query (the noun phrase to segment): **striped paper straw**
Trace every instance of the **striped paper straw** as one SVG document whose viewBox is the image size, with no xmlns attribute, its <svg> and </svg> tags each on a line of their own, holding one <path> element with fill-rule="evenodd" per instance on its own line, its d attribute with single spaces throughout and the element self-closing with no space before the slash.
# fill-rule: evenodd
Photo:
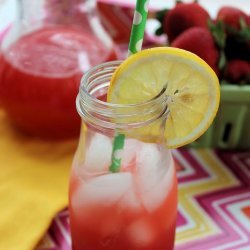
<svg viewBox="0 0 250 250">
<path fill-rule="evenodd" d="M 147 19 L 148 11 L 149 0 L 137 0 L 136 7 L 134 14 L 133 22 L 132 27 L 128 51 L 128 56 L 132 54 L 134 54 L 141 50 L 144 36 L 146 23 Z M 124 147 L 125 141 L 125 135 L 121 134 L 117 134 L 114 139 L 111 159 L 110 172 L 118 172 L 120 171 L 121 163 L 121 153 Z"/>
</svg>

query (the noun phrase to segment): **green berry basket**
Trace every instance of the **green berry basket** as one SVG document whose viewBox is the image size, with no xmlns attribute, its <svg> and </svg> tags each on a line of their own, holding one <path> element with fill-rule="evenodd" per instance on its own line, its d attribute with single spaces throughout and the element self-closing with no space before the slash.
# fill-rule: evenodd
<svg viewBox="0 0 250 250">
<path fill-rule="evenodd" d="M 250 86 L 242 86 L 226 84 L 225 82 L 221 82 L 221 98 L 220 107 L 216 117 L 213 123 L 206 133 L 194 142 L 190 144 L 190 147 L 207 147 L 223 149 L 250 149 Z"/>
</svg>

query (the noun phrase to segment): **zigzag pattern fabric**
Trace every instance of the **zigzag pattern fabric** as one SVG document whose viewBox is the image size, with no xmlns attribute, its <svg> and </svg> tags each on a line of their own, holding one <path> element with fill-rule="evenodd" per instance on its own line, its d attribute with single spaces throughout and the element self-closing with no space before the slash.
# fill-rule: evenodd
<svg viewBox="0 0 250 250">
<path fill-rule="evenodd" d="M 236 152 L 216 151 L 204 149 L 200 150 L 195 149 L 189 150 L 180 149 L 172 151 L 173 153 L 178 171 L 179 189 L 179 204 L 177 224 L 175 250 L 245 250 L 250 249 L 250 152 Z M 68 211 L 66 210 L 59 214 L 54 220 L 48 232 L 36 250 L 71 250 L 71 243 L 69 231 L 69 226 Z"/>
</svg>

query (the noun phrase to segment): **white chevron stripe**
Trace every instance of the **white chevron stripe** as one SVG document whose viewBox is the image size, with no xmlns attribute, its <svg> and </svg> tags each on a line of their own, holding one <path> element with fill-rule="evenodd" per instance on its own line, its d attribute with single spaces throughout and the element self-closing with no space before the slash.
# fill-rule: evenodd
<svg viewBox="0 0 250 250">
<path fill-rule="evenodd" d="M 67 210 L 63 210 L 65 211 L 61 211 L 58 215 L 60 218 L 63 217 L 68 217 L 69 215 L 69 211 Z"/>
<path fill-rule="evenodd" d="M 180 177 L 184 177 L 193 175 L 194 174 L 194 170 L 188 161 L 186 161 L 186 159 L 182 156 L 180 152 L 176 150 L 172 150 L 172 153 L 174 157 L 175 158 L 179 161 L 184 168 L 184 170 L 180 171 L 177 172 L 178 179 Z"/>
<path fill-rule="evenodd" d="M 242 212 L 242 208 L 246 207 L 250 207 L 250 193 L 248 194 L 249 198 L 248 200 L 242 201 L 232 204 L 228 206 L 227 205 L 228 212 L 229 210 L 232 215 L 232 216 L 236 218 L 236 220 L 240 222 L 249 232 L 250 234 L 250 222 L 248 217 Z M 250 250 L 250 245 L 249 248 Z"/>
<path fill-rule="evenodd" d="M 178 207 L 178 209 L 181 214 L 187 221 L 187 223 L 185 225 L 179 226 L 176 228 L 176 232 L 179 233 L 185 231 L 189 229 L 195 228 L 196 226 L 195 222 L 193 221 L 192 217 L 190 217 L 188 213 L 187 214 L 184 208 L 183 208 L 181 204 L 179 204 Z"/>
<path fill-rule="evenodd" d="M 213 172 L 209 166 L 208 167 L 206 162 L 204 162 L 204 161 L 200 155 L 194 150 L 190 150 L 190 154 L 193 155 L 193 156 L 198 162 L 202 168 L 204 168 L 209 174 L 210 176 L 208 177 L 212 179 L 211 180 L 215 179 L 217 177 L 216 173 Z M 208 151 L 207 151 L 208 153 L 210 152 Z"/>
<path fill-rule="evenodd" d="M 206 150 L 207 154 L 217 163 L 224 172 L 225 173 L 231 178 L 229 179 L 234 179 L 236 183 L 240 184 L 240 182 L 239 180 L 235 178 L 234 174 L 230 171 L 228 171 L 228 167 L 213 153 L 214 152 L 210 150 Z M 216 173 L 215 173 L 210 169 L 212 168 L 208 166 L 206 162 L 203 161 L 203 160 L 196 151 L 196 150 L 192 149 L 194 150 L 190 150 L 190 153 L 195 156 L 196 160 L 199 161 L 203 168 L 205 168 L 208 173 L 212 176 L 211 179 L 216 179 L 217 177 Z"/>
<path fill-rule="evenodd" d="M 238 195 L 229 197 L 213 202 L 212 206 L 214 207 L 214 208 L 227 223 L 231 225 L 229 226 L 234 229 L 234 230 L 240 237 L 240 239 L 235 241 L 224 244 L 223 244 L 218 247 L 213 248 L 213 250 L 220 250 L 233 249 L 237 249 L 234 247 L 236 247 L 241 244 L 246 243 L 248 242 L 248 238 L 239 226 L 226 214 L 220 206 L 225 203 L 234 201 L 235 199 L 237 202 L 237 199 L 244 198 L 249 196 L 248 192 L 247 194 Z"/>
<path fill-rule="evenodd" d="M 55 219 L 55 222 L 59 228 L 66 241 L 70 246 L 71 244 L 71 238 L 69 233 L 64 227 L 60 221 L 60 220 L 57 216 Z"/>
<path fill-rule="evenodd" d="M 242 163 L 242 161 L 240 160 L 238 155 L 236 155 L 232 157 L 233 160 L 238 166 L 247 177 L 250 178 L 250 169 L 248 169 L 246 165 Z M 241 155 L 242 157 L 242 154 Z"/>
<path fill-rule="evenodd" d="M 250 246 L 244 246 L 246 247 L 241 247 L 234 250 L 250 250 Z"/>
</svg>

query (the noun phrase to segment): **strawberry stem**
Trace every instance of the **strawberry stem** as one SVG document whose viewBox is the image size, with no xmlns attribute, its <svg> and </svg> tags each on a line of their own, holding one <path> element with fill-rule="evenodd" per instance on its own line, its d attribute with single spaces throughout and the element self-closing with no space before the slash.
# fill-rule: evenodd
<svg viewBox="0 0 250 250">
<path fill-rule="evenodd" d="M 220 54 L 218 65 L 219 70 L 223 70 L 225 68 L 226 64 L 226 58 L 224 50 L 222 50 L 221 49 Z"/>
<path fill-rule="evenodd" d="M 225 47 L 226 41 L 226 37 L 225 26 L 223 22 L 222 21 L 218 21 L 218 22 L 214 24 L 210 18 L 208 21 L 208 25 L 212 34 L 216 44 L 219 47 L 217 48 L 224 49 Z"/>
<path fill-rule="evenodd" d="M 175 1 L 176 5 L 179 4 L 183 3 L 183 1 L 181 0 L 177 0 Z"/>
<path fill-rule="evenodd" d="M 170 9 L 165 9 L 161 10 L 157 12 L 155 17 L 156 19 L 157 20 L 158 20 L 160 24 L 159 28 L 155 30 L 155 35 L 159 36 L 163 34 L 164 34 L 163 24 L 165 16 L 169 10 Z"/>
</svg>

